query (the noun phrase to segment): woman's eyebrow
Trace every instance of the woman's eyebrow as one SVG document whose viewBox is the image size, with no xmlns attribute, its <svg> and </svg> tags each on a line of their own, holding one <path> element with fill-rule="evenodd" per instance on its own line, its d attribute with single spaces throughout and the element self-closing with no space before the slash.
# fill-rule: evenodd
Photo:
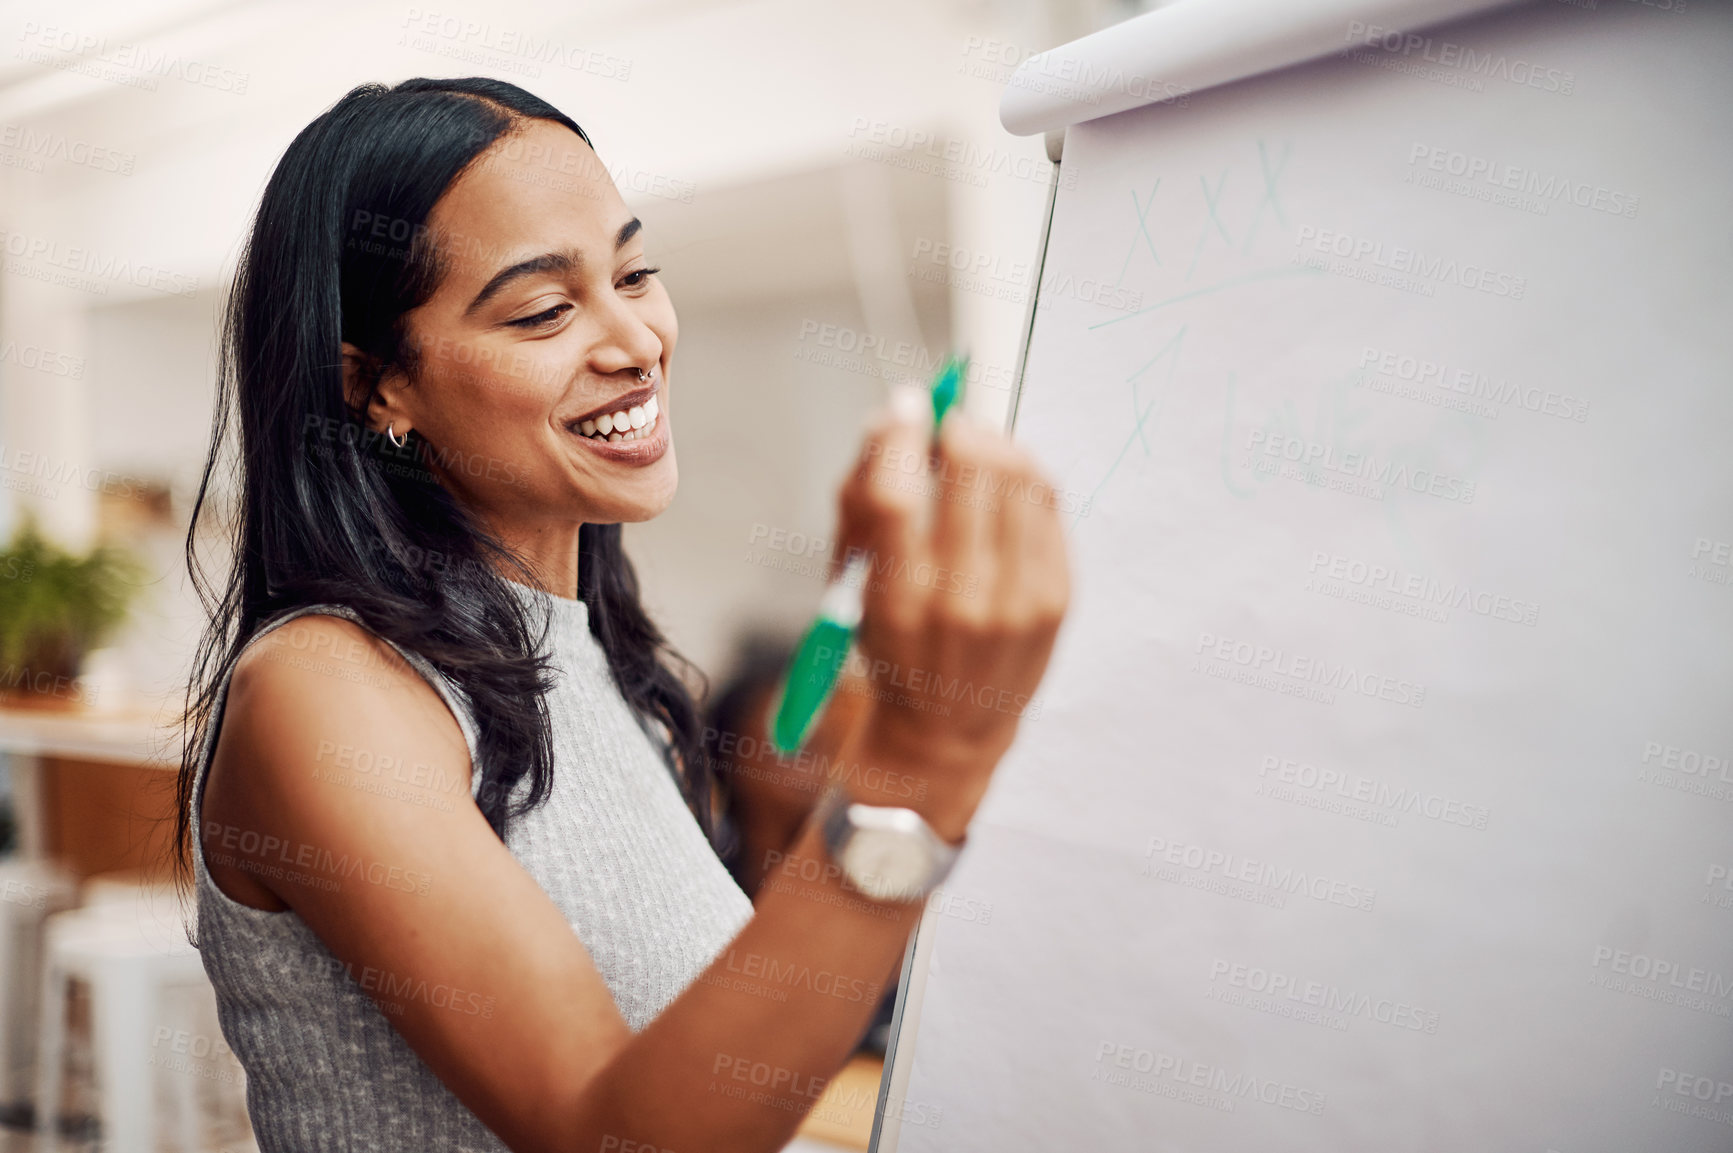
<svg viewBox="0 0 1733 1153">
<path fill-rule="evenodd" d="M 471 315 L 510 284 L 524 277 L 546 272 L 562 273 L 581 268 L 583 264 L 582 253 L 575 249 L 568 248 L 539 255 L 512 265 L 496 273 L 478 293 L 465 310 L 465 315 Z M 641 219 L 634 217 L 620 228 L 616 236 L 616 251 L 627 243 L 642 227 Z"/>
<path fill-rule="evenodd" d="M 513 282 L 524 277 L 546 272 L 565 272 L 581 267 L 583 263 L 582 255 L 574 249 L 567 249 L 539 255 L 512 265 L 496 273 L 479 292 L 465 309 L 465 316 L 472 315 L 497 294 Z"/>
</svg>

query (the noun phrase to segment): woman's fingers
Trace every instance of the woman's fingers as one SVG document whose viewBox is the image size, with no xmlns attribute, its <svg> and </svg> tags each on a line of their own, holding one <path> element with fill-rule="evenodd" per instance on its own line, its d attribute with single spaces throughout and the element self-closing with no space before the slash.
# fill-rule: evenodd
<svg viewBox="0 0 1733 1153">
<path fill-rule="evenodd" d="M 934 657 L 941 667 L 954 668 L 987 656 L 983 649 L 994 641 L 992 611 L 1002 560 L 996 553 L 997 529 L 992 467 L 1003 438 L 955 409 L 943 424 L 938 439 L 936 469 L 932 475 L 933 509 L 932 543 L 933 579 L 937 590 L 932 608 L 944 625 L 936 631 Z"/>
<path fill-rule="evenodd" d="M 1069 603 L 1070 582 L 1058 496 L 1052 485 L 1027 453 L 1019 451 L 1009 467 L 1016 471 L 1004 513 L 1000 520 L 1002 577 L 998 591 L 997 613 L 1020 633 L 1055 632 Z"/>
<path fill-rule="evenodd" d="M 949 820 L 972 813 L 1045 668 L 1070 591 L 1063 536 L 1051 490 L 1028 454 L 997 431 L 958 413 L 947 418 L 934 445 L 928 397 L 917 390 L 903 395 L 901 415 L 883 420 L 872 430 L 840 499 L 839 563 L 852 553 L 870 549 L 873 560 L 863 599 L 864 616 L 858 636 L 872 683 L 864 687 L 872 705 L 859 734 L 867 754 L 924 774 L 932 786 L 926 805 Z"/>
<path fill-rule="evenodd" d="M 916 388 L 893 392 L 891 410 L 868 434 L 855 470 L 839 495 L 839 532 L 832 570 L 838 569 L 850 556 L 870 554 L 869 576 L 863 592 L 862 642 L 871 648 L 873 633 L 888 632 L 905 637 L 917 631 L 925 610 L 925 592 L 914 578 L 928 563 L 928 549 L 923 535 L 930 484 L 925 476 L 930 417 L 925 394 Z"/>
</svg>

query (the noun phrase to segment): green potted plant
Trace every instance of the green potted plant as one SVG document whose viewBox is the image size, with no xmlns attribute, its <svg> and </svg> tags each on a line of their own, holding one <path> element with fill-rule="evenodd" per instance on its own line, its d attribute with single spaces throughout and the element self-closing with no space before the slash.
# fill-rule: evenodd
<svg viewBox="0 0 1733 1153">
<path fill-rule="evenodd" d="M 44 538 L 28 516 L 0 554 L 0 704 L 12 707 L 70 708 L 90 703 L 77 679 L 86 654 L 107 639 L 123 620 L 145 577 L 142 568 L 128 552 L 115 546 L 101 546 L 82 556 L 67 551 Z"/>
</svg>

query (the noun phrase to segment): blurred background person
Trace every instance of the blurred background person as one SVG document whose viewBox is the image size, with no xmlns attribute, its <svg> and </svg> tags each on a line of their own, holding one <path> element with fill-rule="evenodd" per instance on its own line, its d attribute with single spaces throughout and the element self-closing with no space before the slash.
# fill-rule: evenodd
<svg viewBox="0 0 1733 1153">
<path fill-rule="evenodd" d="M 728 675 L 712 692 L 706 708 L 702 733 L 703 753 L 715 771 L 716 844 L 722 860 L 748 897 L 755 897 L 771 864 L 787 849 L 829 782 L 848 775 L 847 751 L 839 755 L 840 763 L 808 751 L 784 756 L 777 751 L 767 731 L 795 646 L 779 636 L 750 632 L 738 642 Z M 866 705 L 866 698 L 858 689 L 858 678 L 849 677 L 838 688 L 816 726 L 818 735 L 813 744 L 820 748 L 836 747 L 832 733 L 847 732 Z M 873 1019 L 861 1039 L 861 1050 L 883 1057 L 887 1049 L 899 982 L 894 978 L 886 984 Z"/>
</svg>

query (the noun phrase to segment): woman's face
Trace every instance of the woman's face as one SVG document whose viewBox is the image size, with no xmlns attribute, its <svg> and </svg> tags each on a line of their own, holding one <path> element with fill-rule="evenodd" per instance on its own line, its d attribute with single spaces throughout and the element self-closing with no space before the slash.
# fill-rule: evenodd
<svg viewBox="0 0 1733 1153">
<path fill-rule="evenodd" d="M 441 254 L 443 274 L 432 297 L 405 317 L 416 366 L 412 379 L 387 373 L 380 391 L 391 396 L 386 419 L 401 413 L 397 433 L 411 426 L 428 442 L 428 466 L 467 507 L 510 535 L 554 533 L 575 523 L 637 522 L 656 516 L 670 504 L 678 482 L 669 413 L 668 368 L 677 337 L 676 316 L 665 289 L 644 257 L 640 227 L 594 153 L 576 134 L 554 122 L 531 120 L 490 148 L 443 194 L 427 220 Z"/>
</svg>

